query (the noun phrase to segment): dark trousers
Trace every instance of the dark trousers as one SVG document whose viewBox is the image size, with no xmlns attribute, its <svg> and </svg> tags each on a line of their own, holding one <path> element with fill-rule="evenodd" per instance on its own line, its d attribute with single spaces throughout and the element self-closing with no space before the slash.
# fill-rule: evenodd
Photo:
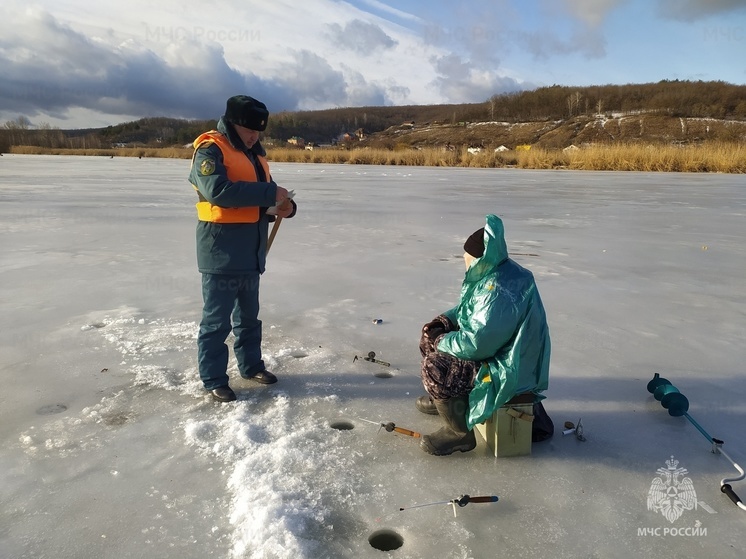
<svg viewBox="0 0 746 559">
<path fill-rule="evenodd" d="M 232 329 L 235 339 L 233 347 L 239 371 L 242 377 L 248 378 L 265 369 L 261 354 L 262 322 L 258 319 L 259 307 L 259 273 L 240 275 L 202 274 L 203 313 L 198 336 L 198 358 L 199 374 L 206 390 L 228 385 L 227 370 L 229 351 L 225 341 Z"/>
<path fill-rule="evenodd" d="M 481 365 L 481 362 L 463 360 L 446 353 L 440 352 L 435 349 L 433 342 L 423 334 L 421 338 L 419 348 L 423 358 L 421 372 L 421 376 L 424 388 L 433 399 L 442 400 L 467 395 L 471 392 L 474 385 L 474 380 Z"/>
</svg>

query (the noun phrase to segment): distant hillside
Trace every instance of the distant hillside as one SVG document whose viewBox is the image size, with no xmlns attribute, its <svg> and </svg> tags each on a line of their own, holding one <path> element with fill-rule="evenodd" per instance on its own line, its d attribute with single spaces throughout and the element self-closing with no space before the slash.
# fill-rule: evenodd
<svg viewBox="0 0 746 559">
<path fill-rule="evenodd" d="M 731 126 L 731 122 L 746 121 L 746 87 L 719 82 L 662 81 L 654 84 L 593 86 L 580 88 L 553 86 L 525 92 L 497 95 L 482 104 L 344 108 L 308 112 L 282 113 L 271 116 L 266 136 L 284 141 L 292 137 L 302 137 L 306 142 L 327 143 L 346 134 L 362 136 L 364 144 L 392 148 L 399 143 L 410 145 L 436 145 L 450 143 L 477 145 L 534 143 L 540 141 L 547 146 L 562 146 L 575 141 L 614 141 L 643 138 L 652 141 L 699 141 L 707 139 L 736 140 L 745 139 L 741 126 Z M 700 133 L 699 119 L 710 119 L 710 124 L 704 124 Z M 636 121 L 642 134 L 633 133 Z"/>
<path fill-rule="evenodd" d="M 631 114 L 615 113 L 591 115 L 581 115 L 570 118 L 546 121 L 513 123 L 496 121 L 463 123 L 459 125 L 445 124 L 408 125 L 393 127 L 369 137 L 361 143 L 380 148 L 396 149 L 408 147 L 470 147 L 496 149 L 502 146 L 512 149 L 522 145 L 533 145 L 544 148 L 564 148 L 574 145 L 578 147 L 590 144 L 632 143 L 641 142 L 656 144 L 689 144 L 707 141 L 736 142 L 746 142 L 746 121 L 705 118 L 674 117 L 656 112 L 636 112 Z"/>
<path fill-rule="evenodd" d="M 574 143 L 633 141 L 666 142 L 698 142 L 707 140 L 746 141 L 746 86 L 717 82 L 662 81 L 657 83 L 578 87 L 552 86 L 529 91 L 497 95 L 482 103 L 453 105 L 356 107 L 311 111 L 282 112 L 271 115 L 264 141 L 282 146 L 292 138 L 300 138 L 302 143 L 329 144 L 333 143 L 369 145 L 394 149 L 398 146 L 452 145 L 495 146 L 504 145 L 537 144 L 547 147 L 565 147 Z M 0 151 L 12 145 L 39 145 L 47 147 L 94 148 L 128 145 L 169 146 L 189 144 L 200 132 L 215 126 L 216 120 L 184 120 L 161 117 L 146 118 L 101 129 L 61 130 L 47 126 L 33 127 L 26 117 L 5 123 L 0 132 Z"/>
</svg>

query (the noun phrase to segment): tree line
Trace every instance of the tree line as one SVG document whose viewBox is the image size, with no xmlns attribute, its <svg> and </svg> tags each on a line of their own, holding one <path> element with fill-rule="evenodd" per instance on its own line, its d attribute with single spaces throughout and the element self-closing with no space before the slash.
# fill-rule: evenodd
<svg viewBox="0 0 746 559">
<path fill-rule="evenodd" d="M 706 82 L 696 81 L 665 80 L 657 83 L 576 87 L 554 85 L 533 90 L 495 95 L 484 103 L 445 105 L 341 108 L 301 112 L 286 112 L 271 116 L 267 132 L 268 136 L 281 139 L 299 136 L 309 141 L 323 142 L 344 132 L 351 132 L 360 128 L 369 134 L 411 122 L 418 124 L 456 124 L 464 122 L 487 122 L 491 121 L 528 122 L 566 119 L 581 115 L 646 112 L 660 112 L 672 116 L 746 120 L 746 86 L 717 81 Z"/>
<path fill-rule="evenodd" d="M 647 84 L 590 86 L 579 88 L 560 86 L 543 87 L 534 91 L 499 95 L 490 98 L 491 110 L 496 118 L 514 121 L 555 120 L 585 114 L 648 112 L 662 112 L 674 117 L 730 119 L 746 120 L 746 86 L 730 84 L 722 81 L 707 82 L 695 81 L 665 80 L 660 82 Z"/>
<path fill-rule="evenodd" d="M 525 122 L 568 119 L 579 115 L 645 112 L 659 112 L 672 116 L 746 120 L 746 86 L 719 81 L 692 81 L 664 80 L 656 83 L 575 87 L 554 85 L 527 91 L 494 95 L 484 103 L 369 107 L 344 107 L 313 111 L 284 111 L 271 115 L 264 137 L 284 142 L 293 137 L 302 137 L 306 142 L 332 143 L 343 134 L 359 130 L 368 135 L 405 123 L 428 124 L 451 124 L 494 121 Z M 7 151 L 11 145 L 36 145 L 53 148 L 104 148 L 120 144 L 162 146 L 187 145 L 203 131 L 216 127 L 216 120 L 188 120 L 163 117 L 151 117 L 98 129 L 62 130 L 44 123 L 35 126 L 23 115 L 0 126 L 0 151 Z"/>
</svg>

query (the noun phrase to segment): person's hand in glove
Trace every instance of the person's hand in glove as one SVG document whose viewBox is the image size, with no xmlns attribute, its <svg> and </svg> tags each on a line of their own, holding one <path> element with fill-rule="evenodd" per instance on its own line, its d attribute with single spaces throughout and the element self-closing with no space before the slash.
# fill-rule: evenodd
<svg viewBox="0 0 746 559">
<path fill-rule="evenodd" d="M 443 325 L 440 321 L 434 321 L 427 324 L 423 327 L 422 335 L 426 338 L 432 343 L 439 336 L 446 333 L 445 327 Z"/>
<path fill-rule="evenodd" d="M 443 315 L 439 315 L 438 317 L 423 326 L 422 335 L 433 349 L 436 341 L 438 337 L 454 329 L 452 324 L 448 318 Z"/>
</svg>

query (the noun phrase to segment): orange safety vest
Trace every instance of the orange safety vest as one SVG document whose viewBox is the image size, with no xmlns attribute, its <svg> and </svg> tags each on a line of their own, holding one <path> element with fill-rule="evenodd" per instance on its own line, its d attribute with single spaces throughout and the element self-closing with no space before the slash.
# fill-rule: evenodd
<svg viewBox="0 0 746 559">
<path fill-rule="evenodd" d="M 245 153 L 233 147 L 227 137 L 218 131 L 212 130 L 200 135 L 193 143 L 196 152 L 199 148 L 214 143 L 219 147 L 223 155 L 223 162 L 227 172 L 228 179 L 234 182 L 242 181 L 251 182 L 258 182 L 256 170 L 250 160 Z M 195 185 L 192 186 L 198 191 L 200 200 L 196 205 L 199 220 L 218 223 L 256 223 L 259 219 L 259 206 L 226 208 L 212 204 L 204 198 Z M 263 169 L 266 177 L 270 177 L 269 167 L 266 158 L 257 155 L 256 157 Z M 194 164 L 194 154 L 191 162 Z"/>
</svg>

